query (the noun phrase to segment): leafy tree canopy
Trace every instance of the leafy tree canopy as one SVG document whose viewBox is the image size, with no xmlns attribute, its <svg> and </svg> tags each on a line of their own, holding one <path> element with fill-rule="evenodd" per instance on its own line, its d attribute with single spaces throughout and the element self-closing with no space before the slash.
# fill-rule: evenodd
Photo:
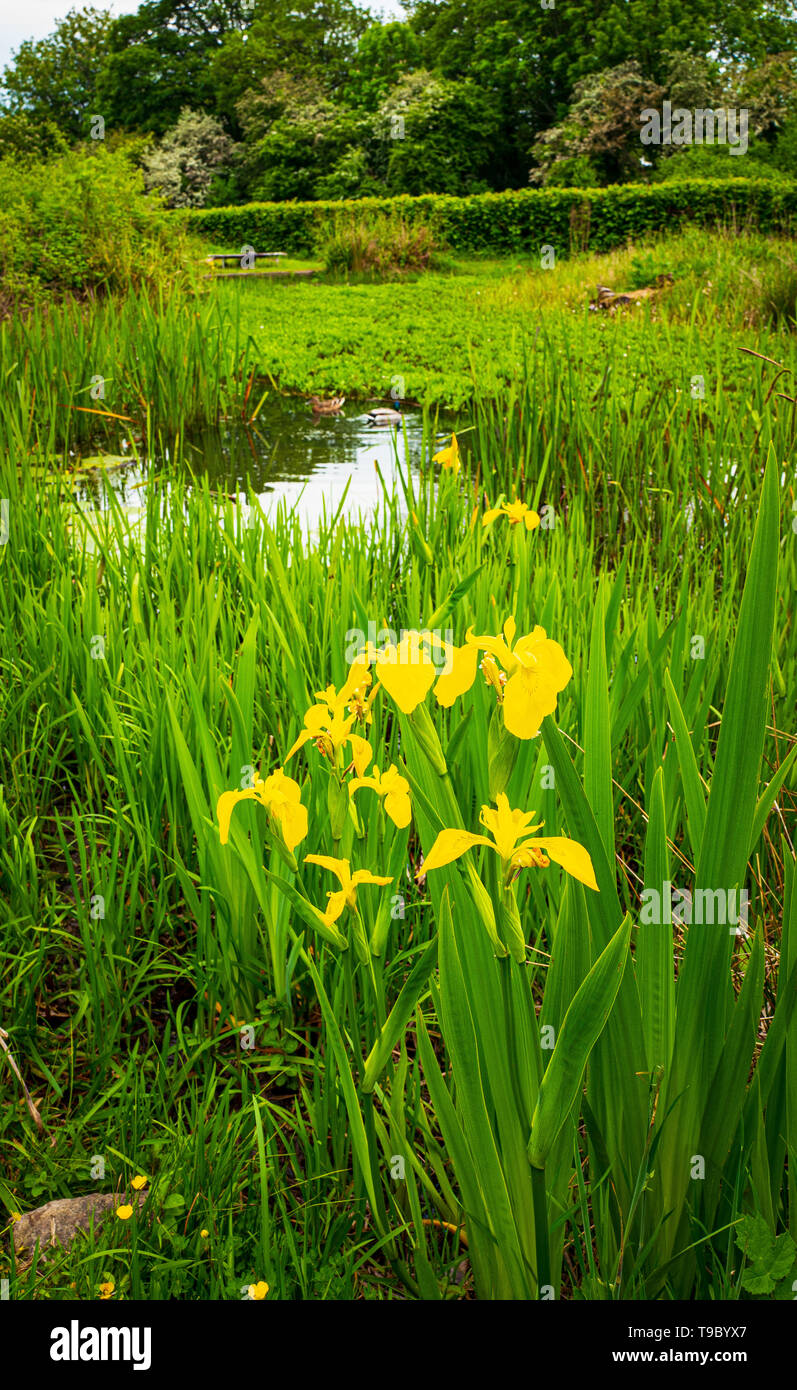
<svg viewBox="0 0 797 1390">
<path fill-rule="evenodd" d="M 108 49 L 98 85 L 103 111 L 109 124 L 161 134 L 178 121 L 181 110 L 188 106 L 213 107 L 214 92 L 209 69 L 209 56 L 223 44 L 224 36 L 249 23 L 241 0 L 145 0 L 136 13 L 115 19 L 110 29 Z"/>
<path fill-rule="evenodd" d="M 88 117 L 96 112 L 96 87 L 101 66 L 105 56 L 112 22 L 110 12 L 87 7 L 79 10 L 73 9 L 57 24 L 53 33 L 44 40 L 23 42 L 15 53 L 13 63 L 5 68 L 0 86 L 0 108 L 6 114 L 27 118 L 32 126 L 52 127 L 66 140 L 83 138 L 88 132 Z"/>
<path fill-rule="evenodd" d="M 108 140 L 154 140 L 173 195 L 184 132 L 175 136 L 183 111 L 218 122 L 226 140 L 213 177 L 193 183 L 190 197 L 354 197 L 373 192 L 463 191 L 519 187 L 531 181 L 593 183 L 652 176 L 676 152 L 664 149 L 640 159 L 639 110 L 666 95 L 675 105 L 713 107 L 722 103 L 746 107 L 764 161 L 786 137 L 793 147 L 797 80 L 797 10 L 791 0 L 407 0 L 408 21 L 379 20 L 358 0 L 145 0 L 135 13 L 114 19 L 101 9 L 72 10 L 46 40 L 22 44 L 0 86 L 0 147 L 25 158 L 86 139 L 91 115 L 103 116 Z M 179 196 L 188 196 L 184 173 L 179 174 Z"/>
<path fill-rule="evenodd" d="M 409 24 L 397 22 L 373 23 L 360 37 L 343 93 L 344 99 L 353 106 L 374 110 L 403 75 L 413 72 L 420 66 L 420 45 L 417 37 Z"/>
</svg>

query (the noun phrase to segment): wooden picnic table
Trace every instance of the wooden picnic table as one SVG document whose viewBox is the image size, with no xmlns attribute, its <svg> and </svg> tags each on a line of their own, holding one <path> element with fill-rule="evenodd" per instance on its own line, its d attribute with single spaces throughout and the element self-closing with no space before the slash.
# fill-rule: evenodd
<svg viewBox="0 0 797 1390">
<path fill-rule="evenodd" d="M 266 259 L 275 259 L 286 258 L 289 253 L 277 252 L 262 252 L 247 251 L 231 253 L 217 253 L 206 256 L 207 262 L 222 262 L 222 269 L 230 262 L 239 264 L 243 270 L 251 260 Z"/>
</svg>

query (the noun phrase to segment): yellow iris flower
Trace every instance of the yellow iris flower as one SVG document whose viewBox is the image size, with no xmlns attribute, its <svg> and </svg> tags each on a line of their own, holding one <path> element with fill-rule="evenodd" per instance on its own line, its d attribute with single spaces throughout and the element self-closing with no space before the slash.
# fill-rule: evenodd
<svg viewBox="0 0 797 1390">
<path fill-rule="evenodd" d="M 348 905 L 352 910 L 356 910 L 356 889 L 363 884 L 374 884 L 383 886 L 391 883 L 393 878 L 376 876 L 365 870 L 359 870 L 351 874 L 349 860 L 317 855 L 307 855 L 304 862 L 317 865 L 333 873 L 342 885 L 339 891 L 328 893 L 327 912 L 321 915 L 328 926 L 333 926 Z"/>
<path fill-rule="evenodd" d="M 458 647 L 443 642 L 426 632 L 412 631 L 404 634 L 397 645 L 390 644 L 377 651 L 371 646 L 362 659 L 374 662 L 379 681 L 403 713 L 411 714 L 424 699 L 433 685 L 439 703 L 447 707 L 453 704 L 458 695 L 470 689 L 475 679 L 477 663 L 477 649 L 468 646 Z M 432 656 L 433 644 L 437 655 L 441 652 L 445 655 L 447 669 L 440 672 Z"/>
<path fill-rule="evenodd" d="M 380 774 L 379 768 L 375 766 L 372 777 L 354 778 L 349 785 L 350 795 L 363 786 L 375 790 L 378 795 L 385 797 L 384 806 L 387 814 L 398 828 L 404 828 L 410 824 L 411 810 L 408 781 L 399 774 L 396 765 L 391 765 L 384 774 Z"/>
<path fill-rule="evenodd" d="M 235 806 L 241 801 L 252 800 L 259 802 L 278 823 L 284 842 L 291 853 L 306 836 L 308 829 L 308 811 L 301 803 L 301 791 L 299 785 L 285 774 L 282 769 L 278 769 L 264 780 L 258 777 L 253 787 L 223 792 L 219 798 L 216 809 L 221 843 L 227 844 L 231 818 Z"/>
<path fill-rule="evenodd" d="M 466 642 L 489 654 L 506 674 L 507 679 L 503 689 L 504 728 L 521 740 L 537 736 L 543 718 L 556 710 L 558 695 L 568 683 L 574 673 L 560 645 L 548 638 L 545 629 L 536 625 L 530 634 L 516 638 L 516 622 L 511 616 L 504 624 L 502 636 L 473 636 L 470 629 L 466 635 Z M 495 685 L 493 666 L 488 661 L 484 676 Z"/>
<path fill-rule="evenodd" d="M 461 465 L 458 441 L 455 434 L 452 433 L 450 445 L 434 454 L 432 460 L 434 462 L 438 462 L 442 465 L 443 469 L 452 471 L 456 474 L 460 471 Z"/>
<path fill-rule="evenodd" d="M 495 508 L 488 510 L 484 515 L 482 522 L 483 526 L 488 526 L 500 516 L 504 514 L 512 525 L 523 523 L 528 531 L 532 531 L 540 525 L 540 518 L 537 512 L 518 499 L 511 503 L 504 503 Z"/>
<path fill-rule="evenodd" d="M 562 866 L 569 874 L 595 891 L 599 892 L 590 855 L 580 844 L 566 837 L 536 837 L 535 833 L 543 823 L 531 824 L 534 813 L 510 809 L 508 797 L 502 792 L 497 798 L 497 807 L 482 806 L 480 819 L 492 838 L 458 829 L 443 829 L 438 835 L 416 878 L 452 862 L 477 845 L 485 846 L 500 854 L 506 878 L 525 867 L 548 867 L 550 859 Z"/>
<path fill-rule="evenodd" d="M 397 645 L 389 645 L 378 651 L 371 647 L 358 659 L 373 664 L 382 685 L 402 712 L 409 715 L 423 702 L 432 687 L 439 704 L 449 707 L 471 688 L 476 678 L 479 650 L 487 653 L 480 666 L 488 682 L 493 685 L 502 703 L 506 730 L 518 738 L 527 739 L 537 736 L 543 718 L 556 710 L 558 696 L 572 677 L 572 669 L 560 645 L 548 638 L 543 627 L 535 626 L 531 633 L 518 637 L 515 619 L 509 616 L 504 625 L 502 636 L 477 636 L 468 631 L 465 646 L 459 647 L 443 642 L 426 632 L 406 632 Z M 447 669 L 440 673 L 431 654 L 434 645 L 445 654 Z"/>
<path fill-rule="evenodd" d="M 347 743 L 351 746 L 353 765 L 358 776 L 362 775 L 370 762 L 372 751 L 367 740 L 350 732 L 361 711 L 370 712 L 370 702 L 363 697 L 363 688 L 370 684 L 371 678 L 366 657 L 358 657 L 351 665 L 348 676 L 339 693 L 333 685 L 315 694 L 320 703 L 310 706 L 304 717 L 305 727 L 287 754 L 286 761 L 309 741 L 313 741 L 324 755 L 334 760 L 339 749 Z M 350 712 L 345 713 L 348 705 Z"/>
</svg>

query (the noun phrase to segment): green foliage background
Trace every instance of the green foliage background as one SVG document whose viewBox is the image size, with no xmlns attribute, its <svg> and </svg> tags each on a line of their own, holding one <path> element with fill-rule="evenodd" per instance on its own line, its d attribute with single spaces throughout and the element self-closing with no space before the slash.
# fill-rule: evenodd
<svg viewBox="0 0 797 1390">
<path fill-rule="evenodd" d="M 797 108 L 796 20 L 787 0 L 697 0 L 637 0 L 627 3 L 574 0 L 548 8 L 523 0 L 419 0 L 408 7 L 408 20 L 383 22 L 353 0 L 269 0 L 268 6 L 245 8 L 243 0 L 145 0 L 134 14 L 116 17 L 91 7 L 71 11 L 45 40 L 23 42 L 0 81 L 0 150 L 55 149 L 87 138 L 92 116 L 101 113 L 113 138 L 134 134 L 157 142 L 172 133 L 185 110 L 216 119 L 234 146 L 222 175 L 207 193 L 207 203 L 433 193 L 461 195 L 523 187 L 531 177 L 588 185 L 651 177 L 639 154 L 639 98 L 657 92 L 689 106 L 718 103 L 749 107 L 759 158 L 788 174 Z M 680 164 L 681 153 L 658 149 L 652 162 Z"/>
</svg>

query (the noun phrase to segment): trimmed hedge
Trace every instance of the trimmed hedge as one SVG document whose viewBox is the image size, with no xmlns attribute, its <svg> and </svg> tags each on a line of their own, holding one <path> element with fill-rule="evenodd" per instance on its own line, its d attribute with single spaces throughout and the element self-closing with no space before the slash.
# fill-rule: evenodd
<svg viewBox="0 0 797 1390">
<path fill-rule="evenodd" d="M 241 206 L 192 210 L 188 215 L 188 226 L 196 233 L 235 249 L 246 243 L 260 249 L 300 253 L 314 250 L 320 238 L 343 221 L 392 212 L 411 221 L 419 219 L 430 224 L 444 243 L 455 252 L 535 250 L 547 243 L 560 253 L 569 249 L 607 250 L 646 233 L 668 230 L 685 224 L 751 226 L 763 231 L 789 231 L 797 213 L 797 181 L 770 182 L 741 179 L 697 180 L 655 185 L 620 185 L 596 189 L 532 189 L 466 196 L 431 195 L 316 202 L 253 203 Z"/>
</svg>

